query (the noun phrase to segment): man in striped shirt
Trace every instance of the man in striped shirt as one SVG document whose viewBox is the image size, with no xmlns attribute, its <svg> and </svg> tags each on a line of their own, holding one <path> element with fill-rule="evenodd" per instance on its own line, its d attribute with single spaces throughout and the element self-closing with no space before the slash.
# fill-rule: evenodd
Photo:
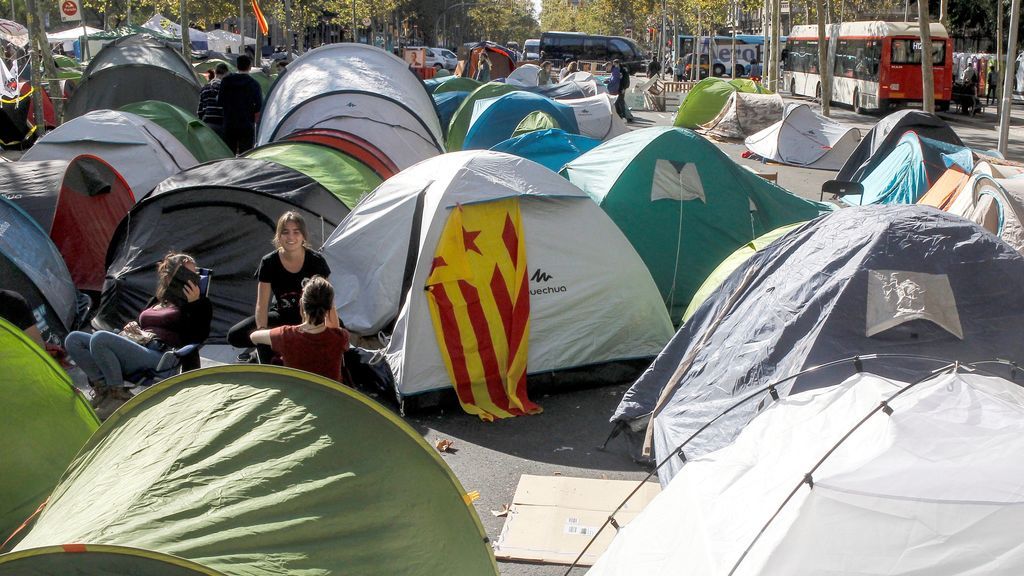
<svg viewBox="0 0 1024 576">
<path fill-rule="evenodd" d="M 222 79 L 228 74 L 229 70 L 224 62 L 217 64 L 214 70 L 215 76 L 200 92 L 197 116 L 211 128 L 223 139 L 224 135 L 224 113 L 219 101 L 219 96 Z"/>
</svg>

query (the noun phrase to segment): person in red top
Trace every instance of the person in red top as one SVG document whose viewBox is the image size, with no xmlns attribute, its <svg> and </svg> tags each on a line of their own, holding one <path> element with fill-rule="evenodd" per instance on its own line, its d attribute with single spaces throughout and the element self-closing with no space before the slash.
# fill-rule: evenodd
<svg viewBox="0 0 1024 576">
<path fill-rule="evenodd" d="M 342 374 L 344 352 L 349 349 L 349 333 L 341 327 L 333 301 L 334 291 L 328 280 L 321 276 L 317 275 L 304 281 L 299 306 L 303 322 L 294 326 L 285 325 L 268 330 L 257 330 L 251 334 L 252 343 L 269 345 L 280 355 L 285 366 L 314 373 L 345 384 Z"/>
</svg>

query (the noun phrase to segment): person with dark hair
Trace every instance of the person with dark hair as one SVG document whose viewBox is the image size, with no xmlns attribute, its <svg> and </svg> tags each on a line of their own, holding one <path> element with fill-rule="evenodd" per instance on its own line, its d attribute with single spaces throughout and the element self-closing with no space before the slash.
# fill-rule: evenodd
<svg viewBox="0 0 1024 576">
<path fill-rule="evenodd" d="M 221 62 L 211 71 L 214 75 L 210 82 L 200 90 L 197 116 L 220 136 L 224 140 L 224 113 L 219 101 L 221 83 L 223 79 L 229 72 L 229 68 L 225 63 Z"/>
<path fill-rule="evenodd" d="M 65 340 L 66 353 L 85 373 L 94 392 L 93 405 L 98 406 L 105 398 L 126 399 L 131 397 L 124 387 L 126 376 L 158 368 L 165 353 L 189 344 L 202 343 L 209 335 L 212 316 L 212 303 L 200 293 L 196 265 L 193 258 L 185 254 L 171 253 L 158 264 L 158 281 L 155 296 L 140 314 L 137 321 L 130 322 L 120 333 L 100 331 L 91 334 L 78 331 L 70 333 Z"/>
<path fill-rule="evenodd" d="M 258 330 L 249 336 L 254 344 L 270 346 L 281 355 L 284 366 L 311 372 L 345 384 L 342 372 L 344 352 L 349 348 L 349 333 L 342 328 L 335 309 L 333 288 L 327 279 L 318 275 L 303 281 L 303 287 L 300 303 L 302 323 L 296 326 L 280 326 L 270 330 Z"/>
<path fill-rule="evenodd" d="M 545 86 L 552 83 L 552 63 L 549 61 L 544 61 L 541 66 L 540 70 L 538 73 L 538 86 Z"/>
<path fill-rule="evenodd" d="M 997 93 L 997 86 L 999 82 L 999 74 L 996 66 L 993 62 L 990 67 L 987 75 L 986 82 L 987 91 L 986 94 L 986 104 L 990 105 L 994 104 L 998 104 Z"/>
<path fill-rule="evenodd" d="M 0 316 L 26 334 L 31 340 L 42 348 L 46 347 L 36 323 L 30 306 L 21 294 L 8 290 L 0 290 Z"/>
<path fill-rule="evenodd" d="M 331 271 L 324 257 L 310 248 L 306 224 L 301 214 L 289 210 L 278 219 L 273 243 L 276 249 L 263 257 L 256 272 L 258 281 L 257 300 L 254 316 L 244 319 L 229 330 L 227 337 L 229 343 L 236 348 L 250 348 L 252 344 L 250 338 L 251 332 L 284 325 L 296 325 L 302 323 L 299 303 L 302 292 L 302 281 L 317 275 L 329 278 Z M 269 363 L 273 357 L 273 352 L 268 345 L 256 346 L 261 363 Z M 239 361 L 248 361 L 248 353 L 239 356 Z"/>
<path fill-rule="evenodd" d="M 237 58 L 237 73 L 229 74 L 221 81 L 218 102 L 224 113 L 224 139 L 230 149 L 236 154 L 241 154 L 252 148 L 255 142 L 255 123 L 262 106 L 262 91 L 258 82 L 249 75 L 253 59 L 245 53 Z"/>
</svg>

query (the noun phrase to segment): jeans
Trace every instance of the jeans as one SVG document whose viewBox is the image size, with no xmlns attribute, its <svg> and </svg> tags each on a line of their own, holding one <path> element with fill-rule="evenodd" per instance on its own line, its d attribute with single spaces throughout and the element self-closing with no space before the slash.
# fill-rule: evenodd
<svg viewBox="0 0 1024 576">
<path fill-rule="evenodd" d="M 66 336 L 65 349 L 72 360 L 84 371 L 91 382 L 100 383 L 104 386 L 114 388 L 124 386 L 125 375 L 131 375 L 155 368 L 162 357 L 162 351 L 141 346 L 130 340 L 111 332 L 102 331 L 92 334 L 76 331 Z"/>
<path fill-rule="evenodd" d="M 228 331 L 227 338 L 229 344 L 236 348 L 248 349 L 254 346 L 249 337 L 256 329 L 256 320 L 254 315 L 239 322 Z M 258 356 L 261 363 L 269 363 L 274 356 L 274 352 L 270 346 L 262 345 L 256 346 Z M 268 311 L 268 329 L 280 326 L 286 323 L 279 313 L 274 310 Z"/>
</svg>

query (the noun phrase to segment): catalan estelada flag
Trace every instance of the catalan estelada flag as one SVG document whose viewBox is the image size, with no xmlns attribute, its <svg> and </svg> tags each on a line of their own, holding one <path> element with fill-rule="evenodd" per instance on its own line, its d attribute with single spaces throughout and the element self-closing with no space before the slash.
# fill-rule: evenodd
<svg viewBox="0 0 1024 576">
<path fill-rule="evenodd" d="M 526 380 L 529 326 L 529 287 L 525 247 L 518 198 L 456 207 L 452 209 L 436 249 L 426 287 L 436 338 L 448 372 L 464 410 L 486 421 L 540 412 L 542 408 L 529 400 L 526 393 Z"/>
<path fill-rule="evenodd" d="M 268 34 L 269 29 L 267 21 L 259 5 L 257 0 L 250 0 L 253 13 L 261 33 L 265 36 Z"/>
</svg>

